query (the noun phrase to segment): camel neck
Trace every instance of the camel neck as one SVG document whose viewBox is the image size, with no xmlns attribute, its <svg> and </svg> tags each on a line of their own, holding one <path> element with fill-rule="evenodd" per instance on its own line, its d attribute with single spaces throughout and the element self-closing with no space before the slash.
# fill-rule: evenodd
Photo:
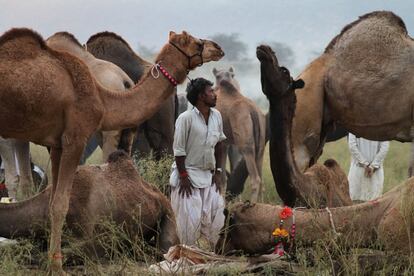
<svg viewBox="0 0 414 276">
<path fill-rule="evenodd" d="M 161 106 L 168 97 L 174 93 L 175 88 L 171 82 L 162 73 L 155 70 L 150 70 L 135 87 L 123 93 L 118 93 L 107 90 L 97 84 L 100 91 L 101 98 L 106 110 L 102 122 L 101 130 L 113 130 L 134 127 L 152 116 Z M 156 63 L 160 63 L 163 67 L 179 84 L 184 81 L 188 71 L 187 60 L 185 56 L 173 49 L 171 45 L 167 44 L 156 59 Z"/>
<path fill-rule="evenodd" d="M 2 203 L 0 205 L 0 236 L 7 238 L 13 238 L 13 236 L 28 236 L 34 233 L 43 233 L 44 230 L 48 221 L 48 211 L 49 193 L 49 189 L 46 190 L 35 196 L 27 200 L 21 202 L 8 204 Z"/>
<path fill-rule="evenodd" d="M 275 99 L 269 98 L 270 105 L 269 109 L 270 123 L 270 133 L 271 131 L 269 146 L 272 173 L 275 179 L 276 187 L 279 195 L 286 205 L 290 206 L 294 206 L 297 193 L 298 187 L 302 181 L 303 175 L 299 172 L 294 159 L 292 151 L 291 130 L 296 98 L 295 99 L 294 91 L 293 94 L 279 99 Z"/>
</svg>

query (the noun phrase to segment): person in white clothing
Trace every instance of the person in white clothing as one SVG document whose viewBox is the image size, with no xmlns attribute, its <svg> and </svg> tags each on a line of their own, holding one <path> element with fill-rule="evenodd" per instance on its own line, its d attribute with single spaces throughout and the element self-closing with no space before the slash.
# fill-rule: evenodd
<svg viewBox="0 0 414 276">
<path fill-rule="evenodd" d="M 194 107 L 180 114 L 176 121 L 173 147 L 175 160 L 172 166 L 172 172 L 170 178 L 172 207 L 176 217 L 177 225 L 177 230 L 181 243 L 188 245 L 194 245 L 202 233 L 209 242 L 211 246 L 215 245 L 219 237 L 219 233 L 224 224 L 224 200 L 220 193 L 221 185 L 221 175 L 223 168 L 218 164 L 222 150 L 222 141 L 226 138 L 223 132 L 223 124 L 220 112 L 213 108 L 216 104 L 217 97 L 213 89 L 213 83 L 203 78 L 198 78 L 191 81 L 187 87 L 187 98 Z"/>
<path fill-rule="evenodd" d="M 363 138 L 358 138 L 349 132 L 348 141 L 349 147 L 351 154 L 351 164 L 348 176 L 350 195 L 351 199 L 355 201 L 365 201 L 372 200 L 378 197 L 382 194 L 384 178 L 383 162 L 388 151 L 390 142 L 386 141 L 381 142 L 368 140 Z"/>
</svg>

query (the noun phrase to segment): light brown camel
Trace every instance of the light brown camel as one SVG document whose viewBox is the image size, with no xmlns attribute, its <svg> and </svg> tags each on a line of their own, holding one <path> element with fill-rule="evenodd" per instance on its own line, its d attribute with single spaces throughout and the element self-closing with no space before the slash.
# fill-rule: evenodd
<svg viewBox="0 0 414 276">
<path fill-rule="evenodd" d="M 86 65 L 79 59 L 67 53 L 53 50 L 48 47 L 40 35 L 28 29 L 12 29 L 0 37 L 0 58 L 2 62 L 0 68 L 0 100 L 4 105 L 0 112 L 0 135 L 6 138 L 11 137 L 51 147 L 52 173 L 53 186 L 50 202 L 51 234 L 49 251 L 51 260 L 50 270 L 55 273 L 62 273 L 61 242 L 62 228 L 69 205 L 70 194 L 75 171 L 88 138 L 98 129 L 105 130 L 121 129 L 134 126 L 151 116 L 168 96 L 173 93 L 175 84 L 183 82 L 188 72 L 204 62 L 220 59 L 224 54 L 218 45 L 211 41 L 197 39 L 184 32 L 180 34 L 170 32 L 169 41 L 163 48 L 156 59 L 156 63 L 163 62 L 154 68 L 152 76 L 149 72 L 140 83 L 127 92 L 119 93 L 107 90 L 94 80 Z M 171 78 L 165 77 L 161 70 L 165 68 Z"/>
<path fill-rule="evenodd" d="M 158 246 L 164 253 L 171 246 L 179 243 L 174 215 L 169 200 L 159 190 L 142 179 L 135 168 L 131 159 L 124 152 L 118 151 L 110 155 L 108 163 L 98 166 L 80 166 L 76 171 L 70 196 L 69 207 L 66 219 L 67 225 L 66 229 L 82 242 L 89 253 L 100 251 L 96 242 L 96 237 L 102 234 L 102 221 L 107 220 L 112 221 L 123 229 L 131 240 L 142 237 L 148 241 L 155 236 L 158 242 Z M 48 186 L 43 192 L 29 199 L 21 202 L 9 204 L 0 204 L 0 236 L 10 238 L 26 237 L 45 238 L 47 231 L 49 207 L 48 202 L 51 193 L 52 187 Z"/>
<path fill-rule="evenodd" d="M 409 254 L 414 248 L 412 241 L 414 231 L 414 200 L 411 195 L 414 191 L 414 179 L 410 179 L 404 184 L 397 187 L 376 200 L 353 206 L 314 210 L 295 210 L 296 232 L 295 240 L 301 243 L 310 245 L 314 242 L 332 233 L 338 232 L 342 234 L 343 242 L 349 246 L 369 246 L 377 242 L 388 250 L 401 251 Z M 235 204 L 230 215 L 230 223 L 228 232 L 222 235 L 216 247 L 227 252 L 233 249 L 238 249 L 250 253 L 264 253 L 274 247 L 272 233 L 275 228 L 280 222 L 279 215 L 283 207 L 264 204 Z M 290 127 L 295 107 L 295 94 L 294 89 L 303 86 L 302 80 L 295 81 L 291 78 L 288 69 L 278 66 L 277 58 L 268 46 L 260 46 L 257 50 L 257 55 L 261 63 L 261 75 L 263 91 L 270 101 L 270 113 L 271 127 L 285 125 Z M 282 156 L 277 156 L 280 160 L 274 168 L 272 159 L 272 169 L 284 172 L 277 175 L 275 181 L 283 187 L 290 187 L 295 192 L 291 187 L 301 180 L 294 171 L 298 171 L 291 153 L 291 143 L 285 139 L 286 133 L 286 128 L 277 128 L 278 132 L 272 132 L 270 142 L 270 153 L 276 147 L 279 152 L 284 148 L 287 153 Z M 292 217 L 285 220 L 284 228 L 289 229 L 292 224 Z M 312 182 L 311 177 L 305 173 L 302 177 Z M 318 189 L 318 185 L 313 182 L 311 188 Z M 313 190 L 309 189 L 308 193 L 313 194 Z M 336 171 L 340 171 L 340 167 L 336 167 Z"/>
<path fill-rule="evenodd" d="M 372 140 L 396 140 L 404 142 L 410 142 L 414 139 L 412 107 L 414 99 L 414 91 L 411 84 L 413 80 L 410 76 L 412 72 L 411 60 L 414 55 L 414 42 L 408 34 L 404 23 L 401 18 L 391 12 L 379 11 L 363 15 L 357 20 L 347 25 L 329 44 L 322 55 L 312 62 L 300 77 L 307 82 L 312 79 L 312 84 L 302 92 L 304 99 L 298 98 L 298 117 L 302 114 L 301 118 L 295 118 L 293 134 L 295 140 L 295 158 L 302 169 L 306 168 L 313 156 L 318 157 L 322 148 L 327 126 L 338 123 L 354 134 Z M 409 176 L 413 173 L 413 156 L 409 168 Z M 309 107 L 311 113 L 301 112 Z M 307 120 L 303 117 L 312 118 Z M 309 102 L 312 102 L 311 108 Z"/>
<path fill-rule="evenodd" d="M 265 144 L 266 126 L 266 120 L 264 115 L 254 102 L 242 95 L 239 84 L 234 77 L 236 75 L 232 67 L 228 70 L 221 70 L 213 69 L 213 73 L 216 79 L 216 85 L 217 103 L 216 107 L 222 115 L 224 132 L 227 138 L 225 141 L 226 147 L 223 156 L 223 164 L 226 164 L 227 151 L 230 145 L 234 145 L 245 160 L 250 179 L 252 192 L 250 200 L 254 202 L 258 201 L 262 188 L 262 167 Z M 232 169 L 235 165 L 235 160 L 230 160 Z"/>
<path fill-rule="evenodd" d="M 101 85 L 107 89 L 120 92 L 124 91 L 134 86 L 134 83 L 124 71 L 116 65 L 110 62 L 96 58 L 84 48 L 74 36 L 67 32 L 57 32 L 46 40 L 46 44 L 51 48 L 58 51 L 65 51 L 82 60 L 88 67 L 93 76 L 99 83 Z M 108 159 L 109 154 L 116 150 L 117 143 L 114 143 L 114 140 L 119 140 L 120 134 L 120 130 L 116 130 L 112 131 L 105 131 L 103 132 L 99 131 L 98 135 L 102 136 L 102 162 Z"/>
<path fill-rule="evenodd" d="M 257 48 L 257 56 L 261 64 L 261 80 L 263 92 L 269 100 L 270 143 L 269 152 L 270 156 L 271 168 L 277 191 L 284 203 L 290 206 L 294 206 L 297 200 L 303 205 L 315 207 L 327 206 L 331 207 L 349 205 L 353 204 L 349 195 L 349 189 L 347 175 L 342 171 L 337 163 L 333 160 L 327 160 L 324 165 L 316 164 L 303 173 L 299 170 L 293 157 L 291 137 L 292 122 L 295 112 L 296 97 L 295 88 L 302 88 L 304 84 L 302 80 L 293 81 L 288 70 L 284 67 L 280 67 L 276 56 L 270 47 L 262 45 Z"/>
<path fill-rule="evenodd" d="M 161 107 L 152 117 L 141 124 L 137 129 L 123 130 L 120 137 L 113 137 L 108 141 L 113 141 L 113 145 L 128 152 L 136 152 L 149 154 L 152 148 L 154 156 L 158 159 L 165 154 L 172 154 L 172 148 L 175 125 L 176 112 L 175 94 L 166 99 Z M 109 61 L 117 65 L 136 83 L 140 80 L 142 76 L 151 69 L 152 64 L 141 58 L 121 36 L 112 32 L 105 31 L 95 34 L 90 37 L 85 45 L 88 51 L 98 58 Z"/>
<path fill-rule="evenodd" d="M 336 232 L 340 234 L 339 238 L 344 245 L 352 247 L 368 247 L 377 244 L 381 246 L 386 250 L 396 251 L 406 254 L 412 253 L 414 249 L 413 239 L 414 219 L 414 203 L 412 195 L 414 191 L 414 179 L 412 178 L 405 183 L 388 192 L 376 200 L 351 206 L 326 209 L 310 209 L 306 210 L 300 209 L 295 211 L 296 231 L 295 241 L 299 244 L 311 246 L 315 242 L 325 237 L 334 236 Z M 279 215 L 283 207 L 258 203 L 254 204 L 244 203 L 237 203 L 230 211 L 228 231 L 222 234 L 216 246 L 217 250 L 225 253 L 235 249 L 250 253 L 265 253 L 270 251 L 275 245 L 272 238 L 272 233 L 280 222 Z M 292 224 L 292 217 L 284 222 L 284 228 L 289 229 Z M 332 223 L 330 218 L 332 214 Z"/>
</svg>

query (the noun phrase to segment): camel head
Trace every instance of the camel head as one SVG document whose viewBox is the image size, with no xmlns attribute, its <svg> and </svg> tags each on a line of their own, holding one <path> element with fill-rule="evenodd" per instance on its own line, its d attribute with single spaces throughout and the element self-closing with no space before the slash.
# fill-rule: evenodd
<svg viewBox="0 0 414 276">
<path fill-rule="evenodd" d="M 278 60 L 274 52 L 269 46 L 265 45 L 261 45 L 257 47 L 256 55 L 261 64 L 261 80 L 263 93 L 270 99 L 272 97 L 281 97 L 288 92 L 292 92 L 296 89 L 304 88 L 304 83 L 302 79 L 297 80 L 293 80 L 288 69 L 279 65 Z"/>
<path fill-rule="evenodd" d="M 218 61 L 224 56 L 224 52 L 218 44 L 212 41 L 203 39 L 199 39 L 192 36 L 184 31 L 180 34 L 175 34 L 177 33 L 171 31 L 169 35 L 169 43 L 179 50 L 182 54 L 186 56 L 188 60 L 188 69 L 193 69 L 198 66 L 201 66 L 203 63 L 211 61 Z"/>
<path fill-rule="evenodd" d="M 231 67 L 227 70 L 219 70 L 215 68 L 214 67 L 212 71 L 216 79 L 216 85 L 219 86 L 231 88 L 238 90 L 240 90 L 240 86 L 238 82 L 234 77 L 235 77 L 235 72 L 233 67 Z"/>
</svg>

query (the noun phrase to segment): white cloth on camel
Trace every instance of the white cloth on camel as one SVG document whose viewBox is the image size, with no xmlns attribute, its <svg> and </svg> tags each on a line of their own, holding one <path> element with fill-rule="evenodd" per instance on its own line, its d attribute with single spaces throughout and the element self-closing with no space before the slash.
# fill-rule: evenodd
<svg viewBox="0 0 414 276">
<path fill-rule="evenodd" d="M 220 231 L 224 225 L 225 218 L 223 213 L 225 205 L 223 198 L 216 189 L 216 185 L 210 185 L 209 187 L 203 188 L 193 188 L 191 196 L 188 197 L 179 195 L 179 186 L 175 187 L 172 187 L 171 196 L 171 204 L 176 217 L 177 231 L 181 243 L 194 246 L 202 233 L 211 244 L 215 245 L 218 240 Z"/>
<path fill-rule="evenodd" d="M 373 141 L 362 138 L 358 138 L 354 135 L 350 133 L 348 137 L 348 142 L 351 155 L 351 164 L 348 177 L 351 200 L 360 200 L 365 201 L 372 200 L 378 197 L 382 194 L 384 178 L 383 162 L 390 146 L 388 141 Z M 365 165 L 369 165 L 376 170 L 370 178 L 365 176 Z"/>
</svg>

